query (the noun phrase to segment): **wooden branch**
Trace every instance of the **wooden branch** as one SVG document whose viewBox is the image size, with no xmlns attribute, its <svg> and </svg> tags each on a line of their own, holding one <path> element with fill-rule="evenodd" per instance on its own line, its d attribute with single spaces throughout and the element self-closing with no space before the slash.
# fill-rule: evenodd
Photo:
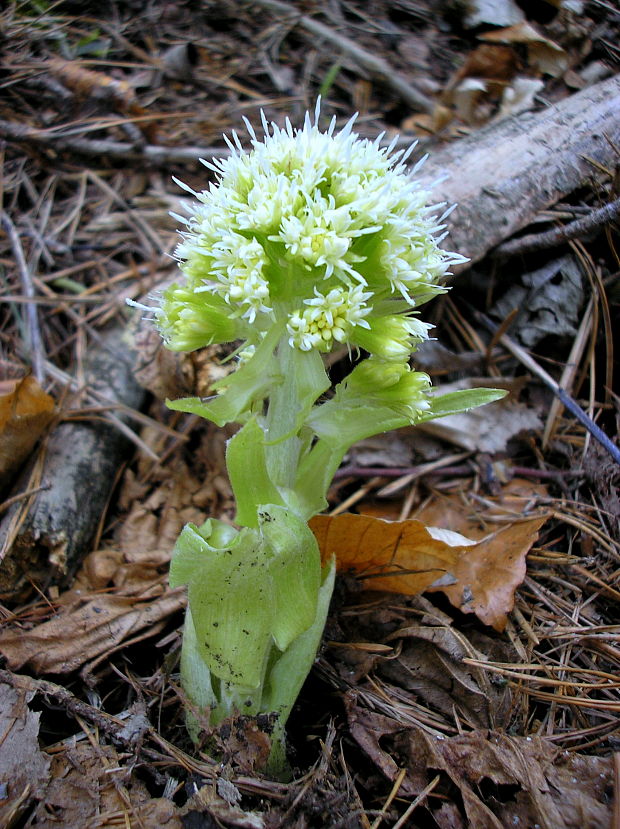
<svg viewBox="0 0 620 829">
<path fill-rule="evenodd" d="M 571 240 L 583 237 L 595 231 L 616 220 L 620 215 L 620 197 L 611 202 L 597 209 L 593 209 L 589 214 L 566 225 L 560 226 L 539 234 L 530 234 L 504 243 L 494 250 L 493 255 L 502 258 L 506 258 L 538 251 L 557 246 Z"/>
<path fill-rule="evenodd" d="M 584 184 L 601 167 L 613 171 L 619 160 L 615 148 L 620 147 L 620 74 L 579 92 L 540 112 L 523 114 L 491 125 L 432 154 L 421 172 L 420 181 L 427 185 L 444 176 L 445 180 L 433 189 L 436 200 L 458 205 L 447 221 L 451 233 L 447 246 L 476 262 L 484 257 L 488 251 L 529 224 L 537 214 Z"/>
<path fill-rule="evenodd" d="M 15 487 L 17 492 L 42 483 L 45 487 L 29 498 L 15 502 L 3 516 L 0 525 L 0 599 L 16 600 L 33 582 L 40 585 L 67 581 L 89 549 L 107 505 L 118 471 L 128 456 L 129 439 L 109 421 L 93 420 L 60 423 L 50 434 L 46 445 L 42 471 L 26 469 Z M 102 335 L 100 342 L 90 350 L 86 376 L 87 387 L 111 401 L 138 409 L 144 397 L 144 391 L 135 381 L 132 368 L 133 346 L 123 340 L 123 331 L 116 327 Z M 127 417 L 120 412 L 115 415 L 123 424 Z"/>
</svg>

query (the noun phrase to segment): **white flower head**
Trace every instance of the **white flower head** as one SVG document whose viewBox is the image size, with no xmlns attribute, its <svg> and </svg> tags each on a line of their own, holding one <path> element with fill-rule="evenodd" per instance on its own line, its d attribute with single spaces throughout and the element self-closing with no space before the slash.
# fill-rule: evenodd
<svg viewBox="0 0 620 829">
<path fill-rule="evenodd" d="M 372 292 L 364 292 L 360 286 L 355 286 L 348 290 L 338 287 L 332 288 L 326 296 L 316 289 L 314 298 L 304 300 L 305 308 L 294 311 L 288 318 L 287 327 L 290 345 L 305 351 L 313 349 L 328 351 L 337 343 L 346 342 L 353 326 L 370 327 L 365 318 L 372 309 L 364 303 L 372 296 Z"/>
<path fill-rule="evenodd" d="M 372 142 L 353 133 L 354 117 L 337 133 L 334 118 L 325 132 L 318 127 L 319 102 L 313 118 L 307 113 L 302 128 L 295 129 L 287 119 L 283 128 L 262 118 L 263 135 L 259 138 L 246 120 L 251 146 L 246 152 L 235 132 L 229 141 L 230 157 L 203 163 L 214 172 L 217 180 L 199 194 L 182 184 L 196 199 L 184 203 L 188 218 L 178 217 L 185 226 L 176 253 L 192 296 L 208 303 L 219 297 L 229 309 L 230 316 L 265 333 L 273 324 L 286 324 L 290 346 L 303 350 L 328 351 L 335 343 L 348 342 L 353 332 L 371 327 L 374 316 L 405 313 L 443 290 L 439 283 L 451 265 L 462 258 L 440 249 L 443 216 L 434 215 L 435 207 L 427 207 L 429 194 L 419 187 L 405 163 L 409 153 L 381 145 L 382 135 Z"/>
</svg>

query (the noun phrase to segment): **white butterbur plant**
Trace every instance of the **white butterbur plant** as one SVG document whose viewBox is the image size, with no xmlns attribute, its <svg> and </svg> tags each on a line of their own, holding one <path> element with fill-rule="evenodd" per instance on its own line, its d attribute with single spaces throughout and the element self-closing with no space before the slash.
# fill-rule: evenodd
<svg viewBox="0 0 620 829">
<path fill-rule="evenodd" d="M 198 710 L 214 725 L 231 716 L 272 714 L 272 770 L 283 760 L 284 724 L 314 660 L 327 615 L 335 574 L 333 561 L 322 569 L 320 554 L 307 520 L 325 508 L 328 487 L 345 453 L 357 441 L 382 432 L 464 410 L 498 399 L 504 393 L 487 389 L 432 396 L 429 376 L 410 368 L 410 356 L 432 327 L 418 317 L 418 308 L 443 290 L 442 281 L 452 265 L 465 259 L 441 248 L 444 215 L 415 181 L 415 170 L 406 168 L 408 153 L 360 138 L 353 132 L 354 117 L 337 133 L 334 121 L 321 133 L 318 103 L 313 119 L 307 114 L 302 128 L 279 127 L 262 119 L 263 135 L 260 139 L 246 120 L 251 146 L 247 152 L 234 132 L 227 159 L 204 162 L 216 178 L 203 192 L 190 191 L 193 200 L 183 204 L 187 214 L 176 254 L 185 280 L 166 289 L 155 316 L 166 347 L 184 352 L 219 343 L 235 343 L 236 370 L 215 386 L 213 398 L 188 398 L 167 403 L 172 409 L 198 414 L 218 424 L 237 423 L 241 427 L 228 443 L 226 459 L 237 508 L 235 528 L 217 519 L 184 527 L 173 553 L 170 584 L 188 586 L 188 603 L 181 659 L 181 680 L 194 712 L 188 714 L 189 731 L 196 737 Z M 332 392 L 323 357 L 343 345 L 359 362 Z"/>
</svg>

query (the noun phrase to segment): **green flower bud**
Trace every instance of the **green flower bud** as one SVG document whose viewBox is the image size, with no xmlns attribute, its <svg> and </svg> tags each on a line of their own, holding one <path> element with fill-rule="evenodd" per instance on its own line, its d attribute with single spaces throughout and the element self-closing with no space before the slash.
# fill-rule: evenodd
<svg viewBox="0 0 620 829">
<path fill-rule="evenodd" d="M 230 316 L 230 311 L 225 302 L 218 297 L 205 293 L 197 293 L 187 288 L 174 284 L 164 291 L 161 305 L 156 311 L 156 323 L 167 348 L 176 351 L 192 351 L 216 343 L 228 342 L 242 336 L 239 324 Z"/>
<path fill-rule="evenodd" d="M 430 410 L 430 401 L 428 395 L 431 385 L 430 377 L 425 373 L 412 370 L 407 363 L 386 362 L 377 358 L 371 357 L 360 363 L 343 383 L 336 398 L 338 402 L 349 404 L 355 401 L 385 405 L 395 410 L 404 412 L 414 420 L 419 413 Z"/>
<path fill-rule="evenodd" d="M 428 337 L 428 330 L 433 326 L 420 321 L 410 315 L 396 315 L 376 316 L 372 315 L 367 318 L 368 328 L 356 328 L 352 335 L 351 340 L 354 344 L 385 360 L 407 361 L 415 347 L 415 345 Z"/>
</svg>

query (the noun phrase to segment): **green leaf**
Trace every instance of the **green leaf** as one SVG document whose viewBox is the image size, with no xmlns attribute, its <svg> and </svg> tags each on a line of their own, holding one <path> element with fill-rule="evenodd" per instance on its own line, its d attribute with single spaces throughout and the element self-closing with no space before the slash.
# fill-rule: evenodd
<svg viewBox="0 0 620 829">
<path fill-rule="evenodd" d="M 211 675 L 208 667 L 201 655 L 197 645 L 196 632 L 189 607 L 186 611 L 182 645 L 180 670 L 182 686 L 193 704 L 201 713 L 217 707 L 218 701 L 212 687 Z M 191 737 L 197 743 L 199 738 L 199 719 L 188 709 L 186 715 L 186 724 Z"/>
<path fill-rule="evenodd" d="M 259 523 L 258 508 L 259 504 L 273 504 L 284 505 L 284 501 L 279 491 L 272 481 L 268 471 L 265 450 L 265 435 L 254 416 L 227 444 L 226 463 L 236 502 L 237 512 L 235 518 L 236 523 L 248 527 L 257 527 Z"/>
<path fill-rule="evenodd" d="M 170 409 L 199 415 L 221 426 L 231 422 L 238 422 L 254 404 L 263 400 L 282 380 L 273 352 L 281 335 L 281 325 L 274 325 L 263 339 L 250 360 L 242 365 L 233 373 L 213 385 L 214 389 L 225 389 L 220 395 L 205 399 L 194 397 L 181 399 L 174 401 L 167 400 L 166 404 Z"/>
<path fill-rule="evenodd" d="M 308 419 L 308 423 L 314 430 L 317 436 L 327 441 L 334 447 L 346 446 L 345 452 L 354 443 L 377 434 L 411 424 L 412 420 L 411 416 L 404 413 L 395 411 L 394 408 L 370 401 L 365 405 L 361 403 L 344 406 L 333 400 L 317 408 Z"/>
<path fill-rule="evenodd" d="M 465 389 L 452 392 L 436 397 L 430 397 L 431 410 L 421 415 L 418 422 L 425 422 L 432 419 L 462 412 L 500 400 L 508 394 L 507 390 L 482 388 L 476 389 Z"/>
<path fill-rule="evenodd" d="M 269 771 L 273 774 L 280 774 L 285 766 L 284 727 L 303 684 L 313 665 L 322 637 L 328 613 L 336 575 L 335 557 L 324 569 L 319 591 L 315 617 L 311 626 L 294 640 L 286 650 L 274 663 L 266 678 L 261 705 L 262 712 L 275 712 L 278 716 L 272 737 L 272 750 L 269 762 Z"/>
<path fill-rule="evenodd" d="M 204 567 L 214 549 L 226 548 L 233 544 L 239 533 L 237 529 L 216 519 L 208 519 L 200 528 L 191 523 L 185 525 L 178 538 L 174 548 L 169 574 L 169 582 L 172 589 L 187 584 L 200 573 L 201 568 Z"/>
<path fill-rule="evenodd" d="M 270 572 L 274 585 L 274 618 L 272 630 L 275 643 L 279 650 L 284 651 L 305 630 L 313 623 L 316 611 L 317 598 L 321 580 L 320 554 L 315 536 L 304 521 L 289 511 L 277 506 L 270 505 L 259 509 L 259 518 L 263 542 L 271 549 Z"/>
<path fill-rule="evenodd" d="M 221 692 L 231 692 L 226 683 L 233 689 L 232 698 L 238 700 L 245 694 L 251 707 L 262 694 L 262 685 L 273 646 L 283 651 L 315 621 L 320 583 L 320 556 L 316 539 L 305 523 L 289 511 L 277 505 L 261 506 L 259 530 L 246 528 L 233 534 L 222 531 L 220 522 L 207 521 L 200 529 L 190 524 L 183 530 L 174 551 L 170 580 L 173 587 L 187 582 L 193 632 L 187 639 L 191 653 L 184 656 L 186 681 L 200 681 L 204 674 L 196 660 L 201 658 L 210 673 L 222 682 Z M 198 700 L 208 698 L 209 690 L 186 688 L 190 698 Z M 214 546 L 214 541 L 223 542 L 222 546 Z"/>
<path fill-rule="evenodd" d="M 309 422 L 319 439 L 300 461 L 294 489 L 298 499 L 300 515 L 307 519 L 322 511 L 327 504 L 326 495 L 335 474 L 345 454 L 354 443 L 374 435 L 411 424 L 410 415 L 398 414 L 389 407 L 371 404 L 345 408 L 340 408 L 335 400 L 316 408 L 317 416 L 309 418 Z"/>
</svg>

